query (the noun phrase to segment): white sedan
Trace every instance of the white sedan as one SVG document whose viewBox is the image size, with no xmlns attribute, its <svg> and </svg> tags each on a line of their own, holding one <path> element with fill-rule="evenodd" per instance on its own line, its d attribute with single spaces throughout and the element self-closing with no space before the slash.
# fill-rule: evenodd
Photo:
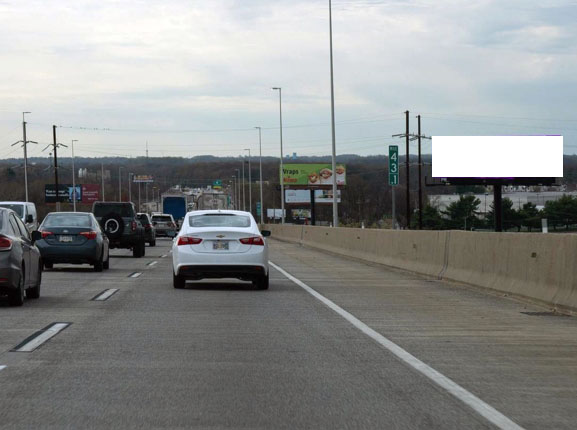
<svg viewBox="0 0 577 430">
<path fill-rule="evenodd" d="M 269 231 L 260 232 L 257 223 L 249 212 L 226 210 L 192 211 L 186 214 L 180 231 L 174 240 L 172 249 L 173 265 L 173 284 L 175 288 L 184 288 L 186 280 L 198 280 L 206 278 L 235 278 L 252 282 L 259 289 L 268 289 L 269 283 L 268 246 L 264 237 L 269 236 Z"/>
</svg>

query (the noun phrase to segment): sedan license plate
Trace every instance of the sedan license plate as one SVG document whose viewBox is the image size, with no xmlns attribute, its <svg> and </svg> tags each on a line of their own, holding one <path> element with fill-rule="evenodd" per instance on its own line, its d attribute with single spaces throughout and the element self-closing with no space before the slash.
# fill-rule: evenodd
<svg viewBox="0 0 577 430">
<path fill-rule="evenodd" d="M 213 243 L 213 250 L 227 250 L 229 249 L 229 245 L 228 241 L 216 241 L 214 242 Z"/>
<path fill-rule="evenodd" d="M 73 242 L 73 237 L 71 236 L 59 236 L 59 241 L 62 242 L 68 243 Z"/>
</svg>

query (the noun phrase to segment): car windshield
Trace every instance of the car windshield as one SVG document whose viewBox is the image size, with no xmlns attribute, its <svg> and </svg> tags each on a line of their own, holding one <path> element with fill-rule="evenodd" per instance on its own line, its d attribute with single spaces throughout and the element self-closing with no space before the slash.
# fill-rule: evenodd
<svg viewBox="0 0 577 430">
<path fill-rule="evenodd" d="M 152 217 L 153 221 L 168 222 L 172 222 L 172 218 L 169 216 L 154 216 Z"/>
<path fill-rule="evenodd" d="M 54 214 L 52 215 L 48 215 L 43 223 L 43 227 L 91 227 L 92 224 L 90 216 L 86 215 L 60 214 Z"/>
<path fill-rule="evenodd" d="M 189 225 L 192 227 L 236 227 L 243 228 L 250 227 L 251 223 L 250 218 L 244 215 L 226 214 L 207 214 L 203 215 L 189 216 Z"/>
<path fill-rule="evenodd" d="M 96 217 L 103 217 L 111 213 L 116 213 L 123 217 L 133 217 L 134 213 L 131 205 L 127 204 L 105 204 L 101 205 L 95 205 L 93 212 Z"/>
<path fill-rule="evenodd" d="M 21 204 L 12 204 L 2 203 L 4 204 L 0 204 L 0 208 L 1 207 L 13 210 L 21 219 L 23 216 L 24 210 L 24 206 Z"/>
</svg>

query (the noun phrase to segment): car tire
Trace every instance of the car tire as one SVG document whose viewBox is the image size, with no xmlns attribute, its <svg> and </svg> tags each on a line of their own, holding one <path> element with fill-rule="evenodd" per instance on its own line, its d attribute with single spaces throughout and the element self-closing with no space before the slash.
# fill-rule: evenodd
<svg viewBox="0 0 577 430">
<path fill-rule="evenodd" d="M 144 257 L 146 253 L 146 243 L 144 239 L 141 242 L 141 257 Z"/>
<path fill-rule="evenodd" d="M 259 277 L 257 280 L 253 281 L 253 285 L 255 285 L 258 290 L 267 290 L 269 287 L 269 274 Z"/>
<path fill-rule="evenodd" d="M 110 267 L 110 256 L 108 253 L 107 260 L 103 262 L 103 268 L 104 270 L 108 270 Z"/>
<path fill-rule="evenodd" d="M 149 245 L 151 247 L 155 247 L 156 245 L 156 241 L 155 239 L 151 241 L 150 240 Z"/>
<path fill-rule="evenodd" d="M 26 291 L 26 298 L 29 299 L 38 299 L 40 296 L 40 292 L 42 277 L 42 267 L 40 264 L 38 272 L 38 279 L 37 284 L 33 287 L 28 288 Z"/>
<path fill-rule="evenodd" d="M 52 269 L 53 267 L 53 263 L 51 262 L 44 262 L 43 265 L 44 263 L 44 268 L 47 269 Z"/>
<path fill-rule="evenodd" d="M 185 278 L 180 275 L 177 275 L 173 273 L 173 285 L 175 289 L 184 289 L 186 281 Z"/>
<path fill-rule="evenodd" d="M 18 286 L 17 290 L 11 293 L 9 297 L 9 302 L 10 306 L 22 306 L 24 302 L 24 275 L 23 273 L 20 277 Z M 24 267 L 22 270 L 24 271 Z"/>
<path fill-rule="evenodd" d="M 104 266 L 103 260 L 103 256 L 101 256 L 99 260 L 94 263 L 94 271 L 97 272 L 102 272 L 103 270 L 103 264 Z"/>
<path fill-rule="evenodd" d="M 140 252 L 140 244 L 135 244 L 132 249 L 133 253 L 133 258 L 137 258 L 141 257 Z"/>
</svg>

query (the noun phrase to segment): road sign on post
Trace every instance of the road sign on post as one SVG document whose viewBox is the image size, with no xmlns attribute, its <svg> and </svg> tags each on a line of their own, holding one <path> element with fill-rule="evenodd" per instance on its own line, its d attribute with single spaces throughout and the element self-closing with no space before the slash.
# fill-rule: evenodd
<svg viewBox="0 0 577 430">
<path fill-rule="evenodd" d="M 390 145 L 389 148 L 389 184 L 392 188 L 391 187 L 392 209 L 392 228 L 396 230 L 396 222 L 395 199 L 395 186 L 397 186 L 399 182 L 398 159 L 398 145 Z"/>
<path fill-rule="evenodd" d="M 261 202 L 259 201 L 260 202 L 256 202 L 256 208 L 257 216 L 260 216 L 261 214 Z"/>
<path fill-rule="evenodd" d="M 399 181 L 398 157 L 398 145 L 390 145 L 389 148 L 389 185 L 394 186 L 398 185 Z"/>
</svg>

